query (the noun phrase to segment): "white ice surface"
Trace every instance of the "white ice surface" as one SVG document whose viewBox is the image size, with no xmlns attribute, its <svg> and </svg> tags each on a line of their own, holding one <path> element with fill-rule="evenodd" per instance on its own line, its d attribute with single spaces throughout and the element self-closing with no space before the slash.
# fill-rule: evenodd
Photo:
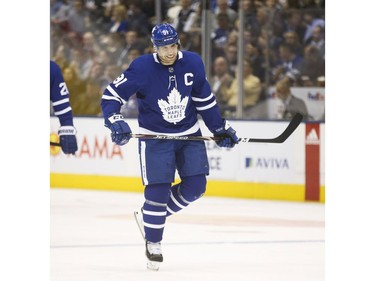
<svg viewBox="0 0 375 281">
<path fill-rule="evenodd" d="M 204 196 L 179 213 L 167 219 L 162 246 L 164 261 L 157 272 L 147 270 L 143 241 L 133 217 L 133 211 L 143 205 L 143 194 L 136 193 L 94 191 L 71 189 L 51 189 L 50 281 L 175 281 L 194 280 L 217 281 L 221 280 L 240 281 L 323 281 L 325 272 L 325 204 L 313 203 L 235 199 Z"/>
</svg>

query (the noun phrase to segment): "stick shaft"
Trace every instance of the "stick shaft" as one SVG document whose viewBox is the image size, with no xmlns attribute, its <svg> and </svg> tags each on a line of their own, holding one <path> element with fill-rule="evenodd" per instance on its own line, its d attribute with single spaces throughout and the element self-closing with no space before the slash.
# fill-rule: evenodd
<svg viewBox="0 0 375 281">
<path fill-rule="evenodd" d="M 304 117 L 300 114 L 298 112 L 293 118 L 284 131 L 278 136 L 274 138 L 239 138 L 239 142 L 263 143 L 282 143 L 286 141 L 299 125 Z M 131 138 L 149 139 L 170 140 L 206 141 L 215 141 L 220 140 L 220 137 L 206 136 L 178 136 L 162 135 L 140 134 L 131 134 Z M 50 142 L 50 146 L 61 146 L 61 144 L 54 142 Z"/>
</svg>

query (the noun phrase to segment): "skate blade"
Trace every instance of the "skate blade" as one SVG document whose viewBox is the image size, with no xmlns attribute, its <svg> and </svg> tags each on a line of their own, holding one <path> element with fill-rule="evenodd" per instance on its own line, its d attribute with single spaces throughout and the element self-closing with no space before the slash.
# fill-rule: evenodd
<svg viewBox="0 0 375 281">
<path fill-rule="evenodd" d="M 146 241 L 145 238 L 145 234 L 144 227 L 142 221 L 142 213 L 138 212 L 139 211 L 134 211 L 134 216 L 138 227 L 143 239 Z"/>
<path fill-rule="evenodd" d="M 161 262 L 152 261 L 148 261 L 147 264 L 147 269 L 155 271 L 158 271 L 160 266 Z"/>
</svg>

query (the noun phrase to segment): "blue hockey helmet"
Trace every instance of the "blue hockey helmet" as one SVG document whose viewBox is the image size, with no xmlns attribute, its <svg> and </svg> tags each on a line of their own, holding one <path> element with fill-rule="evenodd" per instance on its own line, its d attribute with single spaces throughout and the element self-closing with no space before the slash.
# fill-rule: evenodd
<svg viewBox="0 0 375 281">
<path fill-rule="evenodd" d="M 169 45 L 179 43 L 179 40 L 178 35 L 174 27 L 171 25 L 167 23 L 163 23 L 157 25 L 152 29 L 151 40 L 153 44 L 157 47 Z"/>
</svg>

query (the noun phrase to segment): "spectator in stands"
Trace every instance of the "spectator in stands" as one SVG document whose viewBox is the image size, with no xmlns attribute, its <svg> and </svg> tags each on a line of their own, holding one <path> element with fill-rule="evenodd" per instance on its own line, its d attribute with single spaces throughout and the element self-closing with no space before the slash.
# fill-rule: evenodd
<svg viewBox="0 0 375 281">
<path fill-rule="evenodd" d="M 81 0 L 73 0 L 72 3 L 72 7 L 69 11 L 68 15 L 68 19 L 69 27 L 70 31 L 74 33 L 79 38 L 81 38 L 85 31 L 87 31 L 89 27 L 89 22 L 90 20 L 88 12 L 84 9 L 83 4 Z"/>
<path fill-rule="evenodd" d="M 214 10 L 214 12 L 215 18 L 218 14 L 223 13 L 228 15 L 229 23 L 229 24 L 232 29 L 235 25 L 235 22 L 238 16 L 236 11 L 229 7 L 228 2 L 227 0 L 217 0 L 217 6 Z M 220 25 L 219 24 L 217 21 L 217 19 L 216 17 L 213 25 L 215 29 L 216 28 Z"/>
<path fill-rule="evenodd" d="M 252 31 L 252 27 L 256 25 L 257 23 L 256 14 L 257 16 L 257 9 L 255 5 L 253 0 L 244 0 L 240 2 L 244 15 L 244 25 L 245 29 Z"/>
<path fill-rule="evenodd" d="M 94 34 L 90 31 L 88 31 L 84 33 L 82 39 L 82 49 L 86 52 L 92 53 L 95 57 L 99 54 L 100 50 L 100 47 L 96 40 Z"/>
<path fill-rule="evenodd" d="M 319 86 L 318 79 L 320 77 L 325 77 L 325 62 L 321 56 L 317 47 L 312 45 L 305 46 L 304 60 L 300 66 L 299 70 L 300 72 L 301 78 L 303 82 L 303 86 Z"/>
<path fill-rule="evenodd" d="M 101 90 L 104 91 L 105 89 L 112 80 L 107 80 L 106 76 L 105 75 L 105 65 L 95 60 L 90 70 L 89 77 L 88 75 L 88 80 L 96 80 L 99 84 L 101 86 Z"/>
<path fill-rule="evenodd" d="M 109 29 L 109 32 L 113 32 L 124 33 L 128 31 L 128 22 L 127 18 L 128 16 L 128 12 L 126 6 L 122 5 L 117 5 L 113 8 L 111 20 L 111 25 Z"/>
<path fill-rule="evenodd" d="M 129 1 L 128 2 L 128 14 L 129 26 L 129 30 L 137 30 L 138 32 L 139 37 L 145 37 L 149 36 L 151 30 L 151 26 L 147 17 L 145 13 L 142 11 L 140 2 L 135 0 L 131 0 Z"/>
<path fill-rule="evenodd" d="M 269 23 L 271 26 L 272 31 L 274 36 L 281 38 L 283 33 L 284 33 L 285 27 L 284 13 L 282 5 L 276 0 L 265 0 L 265 5 L 268 10 L 268 15 Z"/>
<path fill-rule="evenodd" d="M 314 10 L 310 10 L 310 9 L 305 11 L 304 16 L 303 18 L 305 23 L 306 29 L 303 39 L 303 43 L 306 44 L 311 38 L 313 31 L 316 26 L 320 26 L 323 27 L 325 26 L 325 20 L 321 18 L 319 18 L 317 12 Z"/>
<path fill-rule="evenodd" d="M 141 40 L 140 39 L 138 33 L 138 31 L 133 29 L 126 32 L 125 37 L 125 44 L 120 53 L 117 59 L 117 65 L 121 67 L 124 64 L 128 63 L 129 59 L 128 60 L 129 51 L 132 49 L 138 49 L 142 53 L 145 48 L 145 46 Z"/>
<path fill-rule="evenodd" d="M 325 39 L 324 28 L 320 26 L 317 26 L 313 29 L 311 39 L 308 44 L 317 47 L 322 58 L 325 59 Z"/>
<path fill-rule="evenodd" d="M 295 31 L 288 31 L 283 34 L 283 42 L 289 45 L 293 48 L 293 52 L 298 56 L 303 56 L 303 46 L 300 41 L 300 39 Z"/>
<path fill-rule="evenodd" d="M 261 83 L 259 78 L 253 75 L 252 70 L 252 66 L 248 60 L 244 60 L 243 65 L 243 101 L 244 111 L 249 110 L 255 105 L 256 105 L 259 100 L 261 93 Z M 238 78 L 236 77 L 232 82 L 229 88 L 223 90 L 225 94 L 226 99 L 234 117 L 234 113 L 235 113 L 238 102 Z"/>
<path fill-rule="evenodd" d="M 80 80 L 86 80 L 89 76 L 90 71 L 93 64 L 94 64 L 94 60 L 91 58 L 89 54 L 81 49 L 76 49 L 72 50 L 72 57 L 69 66 L 72 67 L 77 74 Z"/>
<path fill-rule="evenodd" d="M 103 36 L 100 43 L 101 43 L 103 49 L 106 50 L 109 56 L 113 62 L 118 63 L 118 60 L 123 50 L 123 39 L 122 41 L 123 36 L 122 36 L 118 33 L 108 33 Z"/>
<path fill-rule="evenodd" d="M 68 19 L 69 12 L 72 8 L 69 1 L 68 0 L 64 0 L 58 1 L 56 0 L 55 3 L 51 4 L 51 8 L 50 20 L 52 29 L 55 29 L 59 31 L 65 32 L 69 32 L 70 30 Z"/>
<path fill-rule="evenodd" d="M 280 45 L 279 49 L 278 60 L 276 61 L 276 65 L 273 67 L 271 75 L 272 75 L 272 79 L 273 83 L 274 83 L 283 78 L 288 72 L 297 73 L 300 71 L 298 70 L 300 66 L 303 61 L 303 57 L 297 56 L 294 51 L 293 47 L 288 44 L 284 43 Z"/>
<path fill-rule="evenodd" d="M 213 74 L 211 80 L 210 78 L 210 83 L 212 90 L 216 97 L 216 100 L 219 105 L 222 116 L 229 115 L 224 112 L 229 109 L 227 109 L 228 104 L 228 100 L 224 91 L 229 88 L 234 78 L 230 73 L 227 59 L 223 56 L 219 56 L 214 60 L 213 65 Z"/>
<path fill-rule="evenodd" d="M 305 103 L 302 99 L 298 98 L 291 93 L 290 85 L 287 79 L 281 79 L 276 83 L 275 87 L 276 93 L 276 97 L 281 101 L 280 106 L 277 110 L 276 117 L 278 119 L 287 120 L 291 120 L 296 113 L 299 113 L 303 115 L 303 119 L 306 120 L 308 119 L 308 113 L 307 108 Z"/>
<path fill-rule="evenodd" d="M 180 0 L 180 4 L 181 8 L 178 14 L 174 19 L 171 25 L 174 27 L 179 34 L 182 32 L 190 32 L 196 16 L 196 12 L 191 6 L 191 0 Z"/>
<path fill-rule="evenodd" d="M 249 59 L 250 62 L 253 69 L 253 74 L 260 79 L 262 83 L 265 82 L 265 60 L 262 54 L 262 52 L 260 48 L 255 46 L 250 43 L 246 43 L 244 51 L 245 51 L 245 57 Z"/>
<path fill-rule="evenodd" d="M 225 57 L 227 58 L 229 65 L 229 71 L 232 76 L 235 76 L 236 71 L 237 67 L 237 45 L 233 44 L 232 44 L 225 46 Z"/>
<path fill-rule="evenodd" d="M 229 18 L 227 14 L 225 13 L 220 13 L 216 15 L 216 18 L 218 26 L 218 27 L 214 29 L 214 30 L 211 35 L 212 45 L 212 51 L 213 57 L 223 54 L 224 50 L 224 48 L 227 44 L 229 35 L 232 29 L 230 25 Z"/>
<path fill-rule="evenodd" d="M 306 31 L 306 27 L 303 22 L 302 12 L 300 10 L 296 10 L 292 9 L 294 10 L 288 10 L 286 13 L 286 23 L 285 30 L 286 32 L 291 31 L 296 32 L 301 43 Z"/>
</svg>

